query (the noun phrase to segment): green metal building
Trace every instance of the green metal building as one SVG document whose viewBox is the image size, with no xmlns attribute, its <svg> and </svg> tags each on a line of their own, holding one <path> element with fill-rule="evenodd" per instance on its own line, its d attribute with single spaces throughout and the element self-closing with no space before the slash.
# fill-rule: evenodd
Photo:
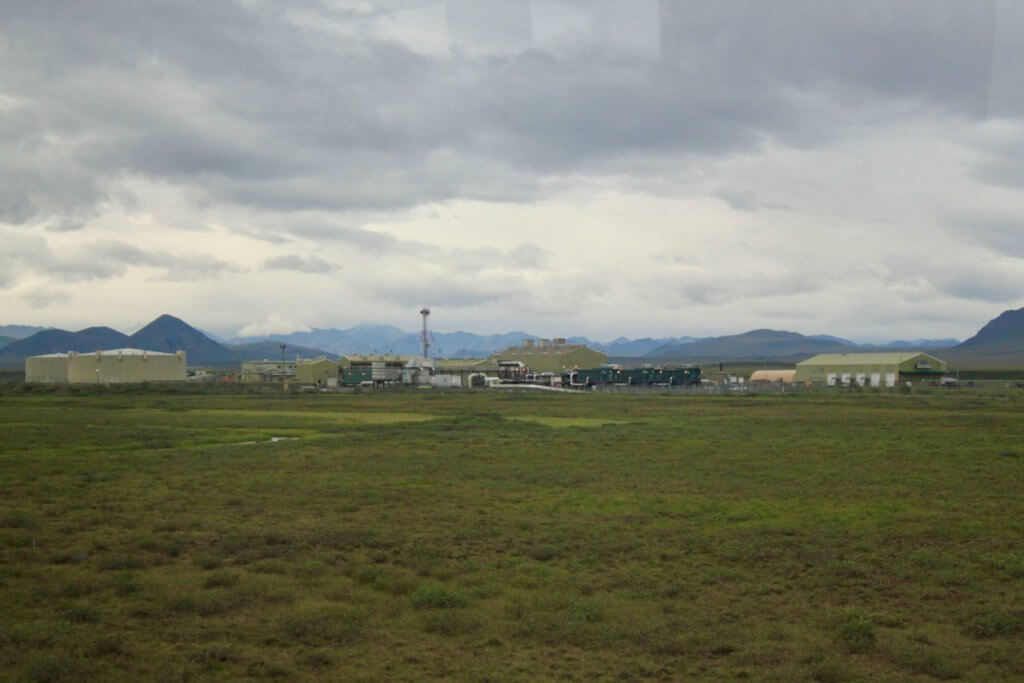
<svg viewBox="0 0 1024 683">
<path fill-rule="evenodd" d="M 919 352 L 887 352 L 876 353 L 822 354 L 796 364 L 795 382 L 821 384 L 832 386 L 838 385 L 879 386 L 893 387 L 908 381 L 939 379 L 947 370 L 947 363 L 933 356 Z"/>
<path fill-rule="evenodd" d="M 374 354 L 370 355 L 356 354 L 350 354 L 340 358 L 338 362 L 342 384 L 347 385 L 356 385 L 366 382 L 372 382 L 376 385 L 395 384 L 401 382 L 403 369 L 415 356 L 400 356 L 392 354 Z"/>
</svg>

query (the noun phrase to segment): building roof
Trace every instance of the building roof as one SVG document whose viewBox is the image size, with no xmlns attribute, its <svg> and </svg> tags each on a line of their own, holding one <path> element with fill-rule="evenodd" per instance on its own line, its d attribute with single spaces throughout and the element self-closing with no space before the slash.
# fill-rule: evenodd
<svg viewBox="0 0 1024 683">
<path fill-rule="evenodd" d="M 494 360 L 490 359 L 464 358 L 462 359 L 439 359 L 434 361 L 435 368 L 440 369 L 497 369 L 498 365 Z"/>
<path fill-rule="evenodd" d="M 91 355 L 98 353 L 104 356 L 112 355 L 131 356 L 174 356 L 177 354 L 131 348 L 122 348 L 120 349 L 114 349 L 85 352 L 73 352 L 79 355 Z M 54 353 L 50 354 L 31 356 L 35 358 L 66 358 L 70 355 L 67 353 Z"/>
<path fill-rule="evenodd" d="M 537 346 L 515 346 L 491 355 L 491 359 L 500 358 L 510 358 L 544 356 L 560 356 L 582 350 L 591 351 L 595 353 L 603 353 L 592 349 L 582 344 L 561 344 L 559 345 Z"/>
<path fill-rule="evenodd" d="M 923 356 L 939 362 L 939 359 L 922 352 L 882 352 L 878 353 L 820 354 L 797 364 L 799 366 L 812 366 L 816 365 L 823 366 L 860 365 L 898 365 L 909 360 Z"/>
<path fill-rule="evenodd" d="M 392 354 L 348 354 L 341 357 L 341 360 L 369 362 L 392 361 L 398 361 L 407 362 L 419 356 L 404 356 Z"/>
</svg>

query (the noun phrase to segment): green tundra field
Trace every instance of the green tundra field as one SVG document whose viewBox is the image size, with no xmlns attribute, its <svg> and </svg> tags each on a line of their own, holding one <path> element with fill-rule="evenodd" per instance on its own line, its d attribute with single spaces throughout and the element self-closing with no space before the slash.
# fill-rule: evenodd
<svg viewBox="0 0 1024 683">
<path fill-rule="evenodd" d="M 412 392 L 279 396 L 14 388 L 0 395 L 0 678 L 18 680 L 265 678 L 371 680 L 438 678 L 482 680 L 594 679 L 915 680 L 1020 680 L 1024 675 L 1024 390 L 715 397 Z"/>
</svg>

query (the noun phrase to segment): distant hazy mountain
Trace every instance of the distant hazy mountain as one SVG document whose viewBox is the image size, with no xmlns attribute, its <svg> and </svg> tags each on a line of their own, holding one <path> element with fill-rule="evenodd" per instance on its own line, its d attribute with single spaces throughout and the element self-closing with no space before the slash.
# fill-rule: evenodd
<svg viewBox="0 0 1024 683">
<path fill-rule="evenodd" d="M 7 336 L 0 336 L 0 349 L 15 341 L 15 338 Z"/>
<path fill-rule="evenodd" d="M 108 327 L 91 327 L 76 332 L 54 329 L 43 330 L 28 337 L 9 344 L 0 350 L 0 361 L 21 360 L 23 357 L 70 351 L 87 352 L 104 349 L 123 348 L 131 345 L 129 336 Z"/>
<path fill-rule="evenodd" d="M 596 348 L 604 352 L 611 357 L 639 357 L 646 356 L 657 349 L 669 346 L 676 346 L 693 343 L 698 340 L 693 337 L 684 336 L 685 337 L 652 338 L 643 338 L 632 340 L 624 337 L 620 337 L 610 342 L 591 344 Z"/>
<path fill-rule="evenodd" d="M 280 342 L 276 340 L 237 345 L 224 345 L 239 361 L 246 360 L 279 360 L 281 356 Z M 293 360 L 297 357 L 302 358 L 316 358 L 323 356 L 335 359 L 336 354 L 327 351 L 290 344 L 285 348 L 285 360 Z"/>
<path fill-rule="evenodd" d="M 810 335 L 811 339 L 825 340 L 838 342 L 851 348 L 869 351 L 876 351 L 894 349 L 935 349 L 953 347 L 959 344 L 959 340 L 953 338 L 933 339 L 895 340 L 881 344 L 863 343 L 858 344 L 849 340 L 829 335 Z"/>
<path fill-rule="evenodd" d="M 346 329 L 320 329 L 284 335 L 234 338 L 232 344 L 248 344 L 275 339 L 291 344 L 323 349 L 337 355 L 357 353 L 392 353 L 404 355 L 416 355 L 422 351 L 419 333 L 403 331 L 396 327 L 385 325 L 360 325 Z M 482 335 L 458 331 L 450 333 L 431 333 L 432 354 L 456 357 L 485 357 L 497 350 L 501 350 L 520 343 L 523 339 L 536 337 L 523 332 L 511 332 L 502 334 Z"/>
<path fill-rule="evenodd" d="M 857 347 L 858 344 L 849 340 L 829 335 L 809 335 L 808 338 L 817 340 L 837 342 L 849 347 Z"/>
<path fill-rule="evenodd" d="M 928 339 L 903 340 L 896 340 L 888 342 L 884 344 L 859 344 L 857 348 L 868 349 L 936 349 L 956 347 L 961 342 L 955 338 L 933 339 Z"/>
<path fill-rule="evenodd" d="M 280 353 L 279 340 L 271 340 L 250 344 L 227 346 L 220 344 L 178 318 L 164 314 L 130 336 L 106 327 L 95 327 L 75 332 L 53 329 L 39 331 L 25 339 L 14 341 L 0 349 L 0 363 L 7 365 L 19 364 L 28 356 L 75 351 L 83 353 L 120 348 L 135 348 L 172 353 L 182 349 L 186 352 L 189 365 L 227 365 L 246 360 L 277 359 Z M 289 343 L 285 358 L 331 356 L 330 352 Z"/>
<path fill-rule="evenodd" d="M 16 340 L 26 338 L 40 331 L 54 328 L 50 328 L 22 325 L 0 325 L 0 337 L 9 337 Z"/>
<path fill-rule="evenodd" d="M 761 329 L 737 335 L 701 339 L 684 344 L 674 343 L 664 345 L 647 354 L 647 358 L 658 359 L 703 362 L 726 360 L 789 360 L 802 359 L 816 354 L 849 351 L 850 347 L 836 340 L 815 338 L 792 332 Z"/>
</svg>

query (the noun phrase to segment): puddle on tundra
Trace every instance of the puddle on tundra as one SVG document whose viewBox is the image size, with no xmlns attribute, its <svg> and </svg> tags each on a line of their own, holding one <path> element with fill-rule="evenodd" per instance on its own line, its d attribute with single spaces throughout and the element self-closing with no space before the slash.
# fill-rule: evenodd
<svg viewBox="0 0 1024 683">
<path fill-rule="evenodd" d="M 265 441 L 253 441 L 241 442 L 237 445 L 256 445 L 262 443 L 275 443 L 283 441 L 296 441 L 300 440 L 300 437 L 272 437 Z"/>
</svg>

